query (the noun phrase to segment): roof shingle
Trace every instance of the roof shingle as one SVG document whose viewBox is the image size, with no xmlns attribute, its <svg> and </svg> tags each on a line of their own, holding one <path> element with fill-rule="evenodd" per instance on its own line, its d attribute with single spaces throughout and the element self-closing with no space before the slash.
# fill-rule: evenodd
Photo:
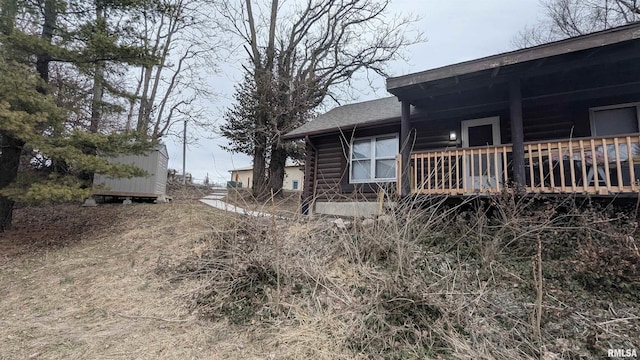
<svg viewBox="0 0 640 360">
<path fill-rule="evenodd" d="M 396 97 L 387 97 L 379 99 L 339 106 L 325 113 L 318 116 L 313 120 L 286 134 L 284 137 L 290 139 L 301 138 L 308 135 L 312 135 L 339 129 L 344 130 L 349 129 L 357 125 L 370 124 L 388 121 L 399 120 L 401 116 L 401 105 Z"/>
</svg>

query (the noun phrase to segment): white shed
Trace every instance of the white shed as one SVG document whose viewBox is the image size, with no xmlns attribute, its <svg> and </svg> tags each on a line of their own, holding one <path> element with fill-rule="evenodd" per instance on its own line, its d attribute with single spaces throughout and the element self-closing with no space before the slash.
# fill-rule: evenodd
<svg viewBox="0 0 640 360">
<path fill-rule="evenodd" d="M 112 163 L 131 164 L 144 170 L 150 175 L 147 177 L 119 178 L 114 178 L 100 174 L 95 174 L 93 183 L 94 187 L 92 194 L 98 196 L 135 197 L 142 197 L 165 198 L 167 180 L 168 158 L 168 153 L 165 145 L 161 144 L 145 155 L 122 155 L 108 159 Z"/>
</svg>

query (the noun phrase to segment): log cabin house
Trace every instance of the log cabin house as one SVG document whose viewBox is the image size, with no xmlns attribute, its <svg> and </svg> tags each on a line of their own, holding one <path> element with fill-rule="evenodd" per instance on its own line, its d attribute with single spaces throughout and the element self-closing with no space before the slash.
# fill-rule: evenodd
<svg viewBox="0 0 640 360">
<path fill-rule="evenodd" d="M 314 199 L 316 212 L 341 214 L 328 205 L 332 199 L 348 203 L 354 194 L 366 199 L 374 199 L 380 188 L 385 187 L 404 196 L 414 194 L 437 194 L 463 197 L 473 194 L 492 194 L 516 187 L 530 193 L 553 194 L 581 194 L 587 196 L 637 196 L 640 188 L 640 22 L 626 26 L 411 74 L 387 79 L 387 89 L 392 97 L 338 107 L 285 135 L 289 139 L 305 139 L 307 148 L 303 198 Z"/>
</svg>

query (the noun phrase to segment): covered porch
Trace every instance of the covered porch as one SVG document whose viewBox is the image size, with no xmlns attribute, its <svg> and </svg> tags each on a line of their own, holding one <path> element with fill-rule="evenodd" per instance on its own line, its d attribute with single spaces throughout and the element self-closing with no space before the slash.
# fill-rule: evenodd
<svg viewBox="0 0 640 360">
<path fill-rule="evenodd" d="M 558 194 L 574 193 L 596 195 L 606 195 L 632 193 L 638 193 L 640 189 L 637 176 L 640 176 L 640 134 L 629 135 L 566 139 L 547 141 L 528 142 L 523 145 L 525 175 L 523 188 L 527 193 Z M 444 194 L 448 195 L 493 194 L 518 186 L 514 179 L 513 156 L 513 144 L 503 144 L 495 146 L 484 146 L 455 149 L 412 152 L 410 157 L 409 172 L 409 185 L 411 194 Z M 398 156 L 398 169 L 403 169 L 401 156 Z M 397 190 L 401 191 L 403 184 L 399 181 Z M 401 173 L 397 178 L 402 179 Z"/>
<path fill-rule="evenodd" d="M 628 26 L 404 76 L 387 79 L 387 89 L 401 101 L 400 152 L 396 163 L 398 192 L 402 195 L 417 194 L 467 195 L 480 193 L 493 194 L 509 189 L 517 189 L 528 193 L 557 194 L 577 193 L 595 195 L 636 194 L 640 191 L 640 80 L 640 24 Z"/>
</svg>

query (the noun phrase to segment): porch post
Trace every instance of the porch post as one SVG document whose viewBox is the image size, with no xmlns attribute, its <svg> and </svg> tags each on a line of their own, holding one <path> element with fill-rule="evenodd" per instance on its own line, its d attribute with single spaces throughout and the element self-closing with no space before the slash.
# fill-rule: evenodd
<svg viewBox="0 0 640 360">
<path fill-rule="evenodd" d="M 524 152 L 524 133 L 523 128 L 522 105 L 521 85 L 519 79 L 512 79 L 509 86 L 510 110 L 511 133 L 513 148 L 512 153 L 513 179 L 516 184 L 522 186 L 526 186 Z"/>
<path fill-rule="evenodd" d="M 315 191 L 314 186 L 316 173 L 315 169 L 317 162 L 316 160 L 317 156 L 317 151 L 310 138 L 306 135 L 305 140 L 305 145 L 306 149 L 304 177 L 302 187 L 303 191 L 302 192 L 301 213 L 304 215 L 309 215 L 313 210 L 313 203 L 315 195 Z"/>
<path fill-rule="evenodd" d="M 409 140 L 410 126 L 410 103 L 405 100 L 402 101 L 401 122 L 400 147 L 401 155 L 401 195 L 404 196 L 409 195 L 411 191 L 410 176 L 410 160 L 411 144 Z"/>
</svg>

